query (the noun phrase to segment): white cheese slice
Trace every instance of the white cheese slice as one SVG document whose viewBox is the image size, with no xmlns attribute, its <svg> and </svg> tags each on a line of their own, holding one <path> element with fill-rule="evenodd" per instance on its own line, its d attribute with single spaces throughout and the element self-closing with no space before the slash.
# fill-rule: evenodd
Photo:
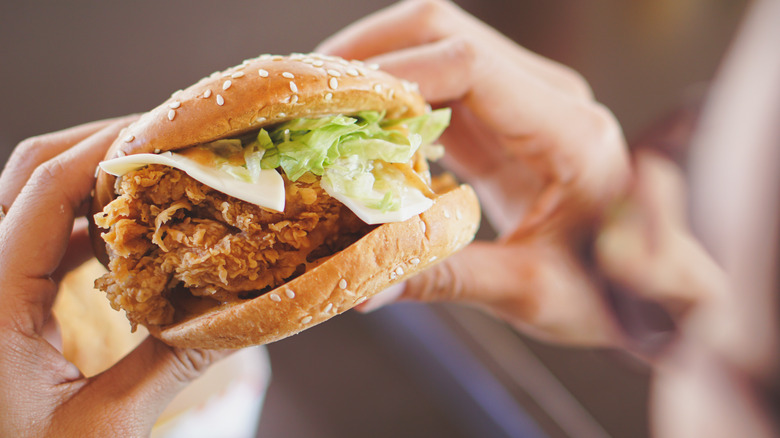
<svg viewBox="0 0 780 438">
<path fill-rule="evenodd" d="M 151 164 L 165 165 L 181 170 L 194 179 L 216 190 L 228 195 L 256 205 L 276 211 L 283 212 L 285 204 L 285 191 L 284 182 L 280 174 L 275 169 L 262 169 L 256 182 L 248 182 L 240 180 L 230 175 L 181 155 L 168 152 L 158 154 L 134 154 L 101 162 L 100 166 L 103 171 L 115 176 L 120 176 Z"/>
<path fill-rule="evenodd" d="M 398 210 L 383 211 L 368 207 L 358 199 L 352 198 L 347 196 L 343 193 L 336 191 L 328 184 L 327 179 L 322 179 L 321 184 L 322 188 L 332 197 L 340 201 L 352 211 L 359 218 L 368 224 L 378 224 L 405 221 L 425 211 L 433 205 L 433 200 L 427 197 L 418 189 L 411 187 L 405 187 L 401 194 L 401 206 Z"/>
</svg>

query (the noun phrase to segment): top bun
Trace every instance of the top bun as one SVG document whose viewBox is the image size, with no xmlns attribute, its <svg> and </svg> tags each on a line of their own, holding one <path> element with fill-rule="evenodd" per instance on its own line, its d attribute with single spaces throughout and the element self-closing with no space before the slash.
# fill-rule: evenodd
<svg viewBox="0 0 780 438">
<path fill-rule="evenodd" d="M 175 150 L 237 135 L 266 126 L 297 118 L 322 116 L 332 114 L 351 114 L 366 110 L 385 111 L 388 118 L 411 117 L 425 113 L 426 105 L 415 85 L 378 70 L 375 65 L 317 54 L 297 54 L 288 56 L 263 55 L 221 72 L 216 72 L 186 89 L 175 92 L 167 101 L 144 115 L 124 131 L 114 143 L 107 158 L 140 153 L 156 153 Z"/>
<path fill-rule="evenodd" d="M 417 89 L 416 84 L 392 76 L 360 61 L 347 61 L 337 57 L 312 53 L 286 56 L 262 55 L 220 72 L 216 72 L 185 89 L 177 91 L 165 102 L 143 115 L 121 132 L 107 152 L 105 159 L 135 154 L 173 151 L 223 138 L 235 137 L 247 132 L 297 118 L 322 116 L 336 114 L 352 114 L 365 110 L 385 111 L 387 118 L 403 118 L 424 114 L 429 108 Z M 98 169 L 91 214 L 99 212 L 115 198 L 114 186 L 116 178 Z M 91 222 L 92 241 L 96 256 L 104 265 L 108 265 L 108 256 L 99 232 Z"/>
</svg>

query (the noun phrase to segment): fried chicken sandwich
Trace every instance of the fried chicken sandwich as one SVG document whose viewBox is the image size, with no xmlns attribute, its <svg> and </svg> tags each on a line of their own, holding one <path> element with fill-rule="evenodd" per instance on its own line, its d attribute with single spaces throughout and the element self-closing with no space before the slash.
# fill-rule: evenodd
<svg viewBox="0 0 780 438">
<path fill-rule="evenodd" d="M 133 327 L 140 324 L 168 344 L 184 347 L 234 348 L 276 341 L 327 320 L 460 249 L 473 239 L 480 220 L 479 206 L 471 187 L 453 184 L 434 191 L 427 160 L 443 153 L 436 141 L 449 122 L 448 109 L 431 110 L 413 85 L 361 62 L 314 54 L 264 55 L 208 77 L 181 91 L 125 129 L 112 145 L 99 168 L 92 208 L 92 237 L 97 256 L 109 271 L 95 282 L 117 310 L 124 310 Z"/>
</svg>

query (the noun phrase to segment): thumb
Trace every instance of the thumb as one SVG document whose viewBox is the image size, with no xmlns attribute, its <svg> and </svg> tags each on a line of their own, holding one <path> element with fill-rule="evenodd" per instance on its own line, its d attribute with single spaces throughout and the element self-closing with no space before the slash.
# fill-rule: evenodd
<svg viewBox="0 0 780 438">
<path fill-rule="evenodd" d="M 83 423 L 85 414 L 98 431 L 111 432 L 111 435 L 96 434 L 96 436 L 148 436 L 156 420 L 175 395 L 196 378 L 205 372 L 209 365 L 230 354 L 230 351 L 220 351 L 193 349 L 182 349 L 169 346 L 157 339 L 150 336 L 134 350 L 111 368 L 100 374 L 87 380 L 76 396 L 67 403 L 60 418 L 66 423 L 64 430 L 68 430 L 67 425 L 68 419 L 78 419 Z"/>
</svg>

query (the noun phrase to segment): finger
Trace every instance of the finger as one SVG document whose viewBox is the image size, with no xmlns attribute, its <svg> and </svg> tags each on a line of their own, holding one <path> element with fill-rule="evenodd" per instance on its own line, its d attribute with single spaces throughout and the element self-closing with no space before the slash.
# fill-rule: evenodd
<svg viewBox="0 0 780 438">
<path fill-rule="evenodd" d="M 370 59 L 381 66 L 384 70 L 394 75 L 417 83 L 420 87 L 420 91 L 427 101 L 433 103 L 440 103 L 455 100 L 461 98 L 468 92 L 472 82 L 471 74 L 476 56 L 473 45 L 461 37 L 449 37 L 442 40 L 430 43 L 379 55 Z M 449 74 L 448 69 L 456 69 L 460 74 Z M 429 78 L 439 77 L 441 81 L 433 81 Z"/>
<path fill-rule="evenodd" d="M 67 431 L 80 425 L 73 423 L 87 421 L 98 429 L 102 426 L 112 428 L 110 436 L 148 436 L 156 419 L 178 392 L 203 373 L 211 364 L 228 355 L 230 351 L 217 351 L 173 348 L 150 336 L 128 355 L 110 369 L 88 380 L 74 384 L 68 399 L 57 413 L 53 422 L 59 430 Z M 104 436 L 100 432 L 95 436 Z"/>
<path fill-rule="evenodd" d="M 778 437 L 776 409 L 773 410 L 765 394 L 761 393 L 754 381 L 717 355 L 694 343 L 684 342 L 669 353 L 655 370 L 651 384 L 650 408 L 652 424 L 657 436 L 673 438 L 694 437 L 727 437 L 740 436 L 762 438 Z"/>
<path fill-rule="evenodd" d="M 627 152 L 620 127 L 613 115 L 600 105 L 575 99 L 550 87 L 523 68 L 492 52 L 490 48 L 477 50 L 469 39 L 455 37 L 439 42 L 396 52 L 379 58 L 382 68 L 390 72 L 414 77 L 425 97 L 438 104 L 453 101 L 453 122 L 442 138 L 452 159 L 447 164 L 454 164 L 472 184 L 484 177 L 491 181 L 504 170 L 515 179 L 533 180 L 527 185 L 513 185 L 512 190 L 545 187 L 546 192 L 526 197 L 552 201 L 524 207 L 526 214 L 513 216 L 534 224 L 544 224 L 564 200 L 572 208 L 562 209 L 572 217 L 580 217 L 578 209 L 592 209 L 594 204 L 601 205 L 621 194 L 629 171 Z M 496 191 L 492 183 L 490 189 L 482 190 L 477 187 L 480 197 L 507 190 Z M 513 205 L 517 202 L 498 202 L 497 206 Z"/>
<path fill-rule="evenodd" d="M 622 342 L 615 322 L 598 292 L 575 258 L 565 250 L 549 244 L 509 245 L 475 242 L 465 249 L 418 275 L 408 280 L 402 299 L 429 301 L 452 301 L 468 303 L 487 309 L 511 323 L 526 333 L 550 341 L 581 345 L 615 345 Z"/>
<path fill-rule="evenodd" d="M 93 252 L 88 228 L 89 224 L 85 217 L 80 217 L 75 220 L 73 228 L 65 254 L 60 265 L 53 276 L 54 280 L 58 282 L 69 272 L 78 267 L 94 256 Z"/>
<path fill-rule="evenodd" d="M 60 264 L 67 248 L 73 226 L 74 217 L 94 186 L 94 169 L 126 121 L 122 121 L 106 127 L 37 168 L 28 182 L 24 187 L 0 227 L 0 241 L 4 242 L 0 250 L 0 277 L 6 281 L 5 288 L 0 296 L 0 310 L 25 318 L 19 329 L 39 332 L 48 317 L 57 288 L 50 278 Z"/>
<path fill-rule="evenodd" d="M 119 120 L 120 119 L 108 119 L 89 123 L 74 127 L 65 130 L 33 137 L 23 141 L 15 148 L 8 160 L 0 177 L 0 204 L 7 208 L 11 206 L 19 193 L 37 167 L 102 129 Z"/>
<path fill-rule="evenodd" d="M 585 99 L 592 99 L 592 92 L 586 81 L 577 73 L 566 67 L 526 50 L 492 28 L 473 17 L 450 2 L 435 0 L 407 0 L 373 14 L 347 27 L 320 44 L 316 50 L 352 59 L 366 59 L 391 52 L 434 42 L 454 36 L 464 37 L 475 41 L 479 50 L 493 48 L 501 57 L 505 57 L 538 77 L 551 86 L 567 94 Z"/>
<path fill-rule="evenodd" d="M 684 181 L 679 169 L 670 161 L 652 153 L 637 153 L 636 181 L 629 197 L 611 216 L 601 230 L 595 244 L 596 256 L 601 270 L 611 279 L 622 285 L 624 289 L 663 305 L 666 309 L 679 318 L 694 306 L 726 294 L 727 283 L 724 274 L 689 230 L 685 213 L 686 206 Z"/>
</svg>

